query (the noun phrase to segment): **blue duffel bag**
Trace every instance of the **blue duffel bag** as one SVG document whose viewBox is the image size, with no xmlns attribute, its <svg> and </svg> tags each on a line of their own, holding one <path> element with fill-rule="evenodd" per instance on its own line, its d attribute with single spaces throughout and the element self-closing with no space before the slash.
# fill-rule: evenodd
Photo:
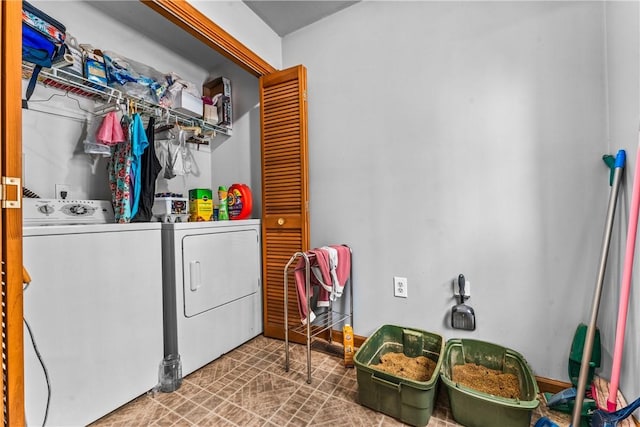
<svg viewBox="0 0 640 427">
<path fill-rule="evenodd" d="M 22 15 L 22 59 L 35 65 L 34 69 L 27 88 L 25 97 L 28 101 L 34 90 L 38 75 L 43 67 L 51 67 L 52 63 L 63 57 L 65 52 L 65 47 L 66 29 L 64 25 L 23 0 Z"/>
</svg>

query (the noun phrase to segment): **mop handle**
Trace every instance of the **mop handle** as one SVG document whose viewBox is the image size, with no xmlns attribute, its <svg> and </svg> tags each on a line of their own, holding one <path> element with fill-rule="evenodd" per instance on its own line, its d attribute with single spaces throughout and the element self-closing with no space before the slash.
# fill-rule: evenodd
<svg viewBox="0 0 640 427">
<path fill-rule="evenodd" d="M 592 305 L 590 319 L 584 344 L 578 381 L 572 416 L 572 426 L 580 426 L 580 420 L 584 397 L 587 385 L 587 376 L 589 369 L 595 334 L 598 312 L 606 268 L 611 237 L 618 195 L 623 169 L 625 164 L 626 154 L 624 150 L 619 150 L 617 154 L 615 163 L 613 184 L 610 193 L 600 261 Z"/>
<path fill-rule="evenodd" d="M 607 402 L 607 410 L 611 412 L 615 411 L 617 407 L 617 397 L 619 385 L 621 365 L 622 353 L 623 348 L 631 280 L 633 267 L 640 201 L 640 141 L 639 139 L 634 176 L 633 189 L 630 212 L 625 259 L 624 266 L 619 304 L 615 343 L 611 377 Z"/>
</svg>

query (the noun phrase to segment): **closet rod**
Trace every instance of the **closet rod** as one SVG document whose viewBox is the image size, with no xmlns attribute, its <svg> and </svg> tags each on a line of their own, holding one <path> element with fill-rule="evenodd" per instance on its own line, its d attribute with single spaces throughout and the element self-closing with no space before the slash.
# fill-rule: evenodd
<svg viewBox="0 0 640 427">
<path fill-rule="evenodd" d="M 79 122 L 83 122 L 83 123 L 87 121 L 87 117 L 78 116 L 74 116 L 70 115 L 62 114 L 55 112 L 45 110 L 30 108 L 32 107 L 24 107 L 23 105 L 23 110 L 32 111 L 36 112 L 55 116 L 60 117 Z"/>
</svg>

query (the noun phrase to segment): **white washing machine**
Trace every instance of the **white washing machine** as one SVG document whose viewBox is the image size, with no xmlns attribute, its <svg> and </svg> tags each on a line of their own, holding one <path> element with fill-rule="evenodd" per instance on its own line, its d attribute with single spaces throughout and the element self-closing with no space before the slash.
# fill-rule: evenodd
<svg viewBox="0 0 640 427">
<path fill-rule="evenodd" d="M 260 234 L 260 220 L 239 220 L 231 221 L 177 223 L 162 223 L 165 345 L 165 356 L 180 354 L 183 374 L 185 376 L 252 338 L 262 333 L 261 243 Z"/>
<path fill-rule="evenodd" d="M 112 224 L 95 224 L 110 218 L 88 218 L 101 212 L 100 204 L 87 201 L 24 200 L 23 212 L 26 224 L 54 224 L 23 227 L 24 264 L 33 280 L 24 292 L 24 317 L 29 324 L 49 375 L 51 394 L 46 426 L 77 426 L 89 424 L 157 385 L 159 365 L 163 358 L 161 232 L 159 223 Z M 24 336 L 25 388 L 25 404 L 26 418 L 29 425 L 42 425 L 47 407 L 47 380 L 33 347 L 26 326 Z M 81 225 L 58 225 L 62 223 L 85 224 Z"/>
</svg>

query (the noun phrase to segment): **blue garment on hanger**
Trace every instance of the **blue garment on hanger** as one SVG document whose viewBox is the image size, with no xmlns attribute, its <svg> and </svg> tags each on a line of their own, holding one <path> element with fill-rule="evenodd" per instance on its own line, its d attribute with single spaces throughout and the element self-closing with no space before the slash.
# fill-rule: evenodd
<svg viewBox="0 0 640 427">
<path fill-rule="evenodd" d="M 141 158 L 144 151 L 149 145 L 144 126 L 139 114 L 135 113 L 133 117 L 133 121 L 131 127 L 131 134 L 132 152 L 133 158 L 131 166 L 131 172 L 133 176 L 133 195 L 131 209 L 131 218 L 135 217 L 138 209 L 142 183 L 141 168 Z"/>
</svg>

